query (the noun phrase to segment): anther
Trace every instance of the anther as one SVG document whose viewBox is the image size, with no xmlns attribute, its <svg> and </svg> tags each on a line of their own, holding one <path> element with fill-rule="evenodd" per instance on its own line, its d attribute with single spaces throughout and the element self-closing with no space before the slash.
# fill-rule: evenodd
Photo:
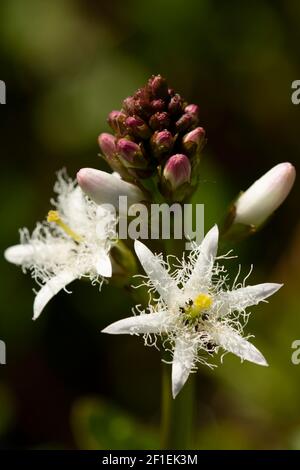
<svg viewBox="0 0 300 470">
<path fill-rule="evenodd" d="M 58 211 L 51 210 L 48 212 L 47 221 L 49 222 L 53 222 L 55 223 L 64 230 L 66 234 L 70 236 L 73 240 L 79 243 L 83 241 L 83 238 L 79 235 L 74 232 L 68 225 L 63 222 L 60 216 Z"/>
</svg>

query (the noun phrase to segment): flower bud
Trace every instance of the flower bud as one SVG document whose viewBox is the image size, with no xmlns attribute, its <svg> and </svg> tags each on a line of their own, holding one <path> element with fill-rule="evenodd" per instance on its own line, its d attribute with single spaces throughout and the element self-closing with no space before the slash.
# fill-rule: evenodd
<svg viewBox="0 0 300 470">
<path fill-rule="evenodd" d="M 117 135 L 123 135 L 125 131 L 126 133 L 126 128 L 125 124 L 126 116 L 123 112 L 114 110 L 115 111 L 110 112 L 108 116 L 108 123 L 112 129 L 116 132 Z"/>
<path fill-rule="evenodd" d="M 166 98 L 168 95 L 168 88 L 167 81 L 160 75 L 156 75 L 158 76 L 152 76 L 148 83 L 149 86 L 152 93 L 155 98 Z"/>
<path fill-rule="evenodd" d="M 136 116 L 130 116 L 126 119 L 125 123 L 127 127 L 128 132 L 134 135 L 135 136 L 145 139 L 151 136 L 151 131 L 145 122 L 140 118 Z"/>
<path fill-rule="evenodd" d="M 176 122 L 176 128 L 179 132 L 183 132 L 188 130 L 195 122 L 194 115 L 188 113 L 184 113 Z"/>
<path fill-rule="evenodd" d="M 191 165 L 189 160 L 187 156 L 183 154 L 177 154 L 170 157 L 167 162 L 163 171 L 163 177 L 170 185 L 172 190 L 174 191 L 184 184 L 190 182 L 191 176 Z"/>
<path fill-rule="evenodd" d="M 150 119 L 149 121 L 150 127 L 154 130 L 161 130 L 168 127 L 170 123 L 170 119 L 169 118 L 168 113 L 164 112 L 158 112 L 154 114 L 153 114 Z"/>
<path fill-rule="evenodd" d="M 77 181 L 83 192 L 84 192 L 99 205 L 104 204 L 111 204 L 117 208 L 119 207 L 119 196 L 127 196 L 128 200 L 128 206 L 132 205 L 145 199 L 145 196 L 141 190 L 136 186 L 130 183 L 124 181 L 119 177 L 113 174 L 110 174 L 106 172 L 90 168 L 82 168 L 77 174 Z"/>
<path fill-rule="evenodd" d="M 180 95 L 179 94 L 175 94 L 171 99 L 169 104 L 168 107 L 168 111 L 171 113 L 169 114 L 176 115 L 181 114 L 183 111 L 183 101 Z"/>
<path fill-rule="evenodd" d="M 117 172 L 125 179 L 131 179 L 131 177 L 128 173 L 127 169 L 124 167 L 117 154 L 117 139 L 112 135 L 107 133 L 103 133 L 98 137 L 98 141 L 101 151 L 102 151 L 106 161 L 110 166 L 113 171 Z"/>
<path fill-rule="evenodd" d="M 116 138 L 112 135 L 108 133 L 101 133 L 98 138 L 98 142 L 101 150 L 108 161 L 113 158 L 116 152 Z"/>
<path fill-rule="evenodd" d="M 160 99 L 156 99 L 156 100 L 151 101 L 151 105 L 153 112 L 159 112 L 164 110 L 165 108 L 165 104 L 164 100 Z"/>
<path fill-rule="evenodd" d="M 117 152 L 123 164 L 128 168 L 135 168 L 144 169 L 148 167 L 148 163 L 144 156 L 140 146 L 136 143 L 123 138 L 118 141 L 117 146 Z"/>
<path fill-rule="evenodd" d="M 123 100 L 123 107 L 124 111 L 130 115 L 133 115 L 135 112 L 135 99 L 133 96 L 129 96 Z"/>
<path fill-rule="evenodd" d="M 191 131 L 184 136 L 182 141 L 184 150 L 190 155 L 200 152 L 204 146 L 206 142 L 205 134 L 205 130 L 201 127 L 197 127 L 197 128 Z"/>
<path fill-rule="evenodd" d="M 151 139 L 151 147 L 155 158 L 159 159 L 165 155 L 166 153 L 170 153 L 173 147 L 174 143 L 174 138 L 170 131 L 166 130 L 158 131 L 156 131 L 153 135 Z"/>
<path fill-rule="evenodd" d="M 184 112 L 185 110 L 185 114 L 186 113 L 194 115 L 197 120 L 199 119 L 199 112 L 200 114 L 199 106 L 195 104 L 190 104 L 186 106 Z"/>
<path fill-rule="evenodd" d="M 239 197 L 235 204 L 235 214 L 234 223 L 250 225 L 257 227 L 261 225 L 282 203 L 286 198 L 294 184 L 296 173 L 294 166 L 290 162 L 285 162 L 277 165 L 270 170 L 259 179 L 247 190 Z"/>
</svg>

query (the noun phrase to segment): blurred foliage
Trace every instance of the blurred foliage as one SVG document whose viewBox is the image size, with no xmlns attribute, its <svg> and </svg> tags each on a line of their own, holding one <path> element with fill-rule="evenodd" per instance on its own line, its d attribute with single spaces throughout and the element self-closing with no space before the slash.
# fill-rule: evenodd
<svg viewBox="0 0 300 470">
<path fill-rule="evenodd" d="M 65 165 L 72 176 L 82 166 L 105 167 L 98 155 L 97 134 L 107 129 L 106 115 L 154 73 L 160 73 L 191 102 L 199 103 L 209 142 L 203 156 L 203 174 L 195 200 L 205 203 L 206 230 L 219 219 L 234 196 L 270 167 L 287 159 L 298 165 L 300 152 L 299 129 L 300 108 L 291 104 L 291 81 L 300 78 L 299 38 L 300 5 L 297 0 L 239 2 L 235 0 L 223 3 L 213 0 L 96 1 L 68 0 L 2 0 L 0 4 L 0 79 L 7 83 L 7 105 L 1 107 L 1 161 L 0 190 L 1 250 L 18 241 L 18 227 L 27 226 L 31 229 L 47 213 L 56 171 Z M 33 281 L 18 269 L 1 260 L 0 338 L 7 343 L 7 366 L 0 365 L 0 439 L 2 448 L 143 448 L 156 447 L 159 433 L 160 378 L 160 353 L 144 346 L 139 338 L 100 336 L 101 329 L 110 322 L 128 314 L 132 305 L 129 294 L 105 285 L 101 293 L 86 283 L 74 282 L 72 296 L 62 293 L 49 304 L 41 319 L 32 323 Z M 230 355 L 225 356 L 223 366 L 214 371 L 200 367 L 198 374 L 197 440 L 199 448 L 300 448 L 300 417 L 299 408 L 300 368 L 291 363 L 291 343 L 300 336 L 299 296 L 300 260 L 299 189 L 298 184 L 287 201 L 261 233 L 235 248 L 240 259 L 231 263 L 232 273 L 236 273 L 240 261 L 246 274 L 252 262 L 256 266 L 250 282 L 285 282 L 285 287 L 269 304 L 257 307 L 247 329 L 256 334 L 255 343 L 265 354 L 270 364 L 268 369 L 240 362 Z"/>
<path fill-rule="evenodd" d="M 73 407 L 72 414 L 72 425 L 76 441 L 80 449 L 96 450 L 103 449 L 151 449 L 159 447 L 159 443 L 154 433 L 151 433 L 137 424 L 134 420 L 114 407 L 104 403 L 97 399 L 87 398 L 83 398 L 76 402 Z"/>
</svg>

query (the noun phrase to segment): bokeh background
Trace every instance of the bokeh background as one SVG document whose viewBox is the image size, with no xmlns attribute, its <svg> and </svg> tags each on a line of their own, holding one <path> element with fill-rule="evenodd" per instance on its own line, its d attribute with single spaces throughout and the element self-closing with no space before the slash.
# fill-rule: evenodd
<svg viewBox="0 0 300 470">
<path fill-rule="evenodd" d="M 22 0 L 2 0 L 0 4 L 0 79 L 7 83 L 7 104 L 0 108 L 1 167 L 0 188 L 1 253 L 8 246 L 18 242 L 18 227 L 30 228 L 47 213 L 56 171 L 64 166 L 73 177 L 79 168 L 87 166 L 105 168 L 98 155 L 97 134 L 108 129 L 105 118 L 110 110 L 119 108 L 122 100 L 145 82 L 152 73 L 161 73 L 188 101 L 199 103 L 208 138 L 197 201 L 205 203 L 207 229 L 220 218 L 232 198 L 273 165 L 288 160 L 299 168 L 300 142 L 300 106 L 291 104 L 291 82 L 300 78 L 300 3 L 296 0 L 273 1 L 155 0 L 148 1 Z M 112 321 L 128 315 L 132 302 L 127 293 L 107 285 L 100 292 L 86 283 L 74 283 L 72 296 L 62 293 L 53 299 L 37 322 L 32 322 L 33 281 L 16 267 L 5 262 L 0 259 L 0 338 L 7 344 L 7 364 L 0 367 L 0 448 L 60 448 L 99 449 L 156 448 L 159 444 L 161 368 L 160 355 L 154 348 L 144 348 L 140 338 L 102 336 L 99 331 Z M 246 274 L 252 262 L 256 267 L 251 282 L 284 282 L 285 286 L 270 303 L 257 307 L 247 329 L 255 335 L 255 343 L 268 359 L 270 367 L 266 369 L 247 363 L 241 364 L 237 358 L 227 354 L 223 366 L 213 371 L 202 367 L 197 375 L 197 397 L 195 447 L 220 449 L 259 448 L 300 448 L 300 366 L 291 364 L 292 342 L 300 337 L 299 285 L 300 264 L 299 184 L 263 231 L 235 248 Z M 238 261 L 233 261 L 233 269 L 237 271 Z"/>
</svg>

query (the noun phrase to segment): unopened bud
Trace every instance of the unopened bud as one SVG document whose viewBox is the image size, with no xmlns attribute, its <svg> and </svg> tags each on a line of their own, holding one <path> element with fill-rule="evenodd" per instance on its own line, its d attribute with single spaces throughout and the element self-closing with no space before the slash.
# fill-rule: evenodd
<svg viewBox="0 0 300 470">
<path fill-rule="evenodd" d="M 200 152 L 204 146 L 206 142 L 205 134 L 205 130 L 201 127 L 197 127 L 197 128 L 193 130 L 186 134 L 183 138 L 183 147 L 186 152 L 190 155 Z"/>
<path fill-rule="evenodd" d="M 158 112 L 154 114 L 153 114 L 150 119 L 149 121 L 150 127 L 154 130 L 161 130 L 168 127 L 170 123 L 170 119 L 169 118 L 168 113 L 164 112 Z"/>
<path fill-rule="evenodd" d="M 119 196 L 127 196 L 128 200 L 128 206 L 146 199 L 144 193 L 136 186 L 130 183 L 123 181 L 119 176 L 102 171 L 90 168 L 82 168 L 77 174 L 77 181 L 82 190 L 97 204 L 111 204 L 117 208 L 119 208 Z"/>
<path fill-rule="evenodd" d="M 173 147 L 174 143 L 174 138 L 170 131 L 166 130 L 158 131 L 156 131 L 153 135 L 151 139 L 151 146 L 154 156 L 158 159 L 159 159 L 165 155 L 166 153 L 170 153 Z"/>
<path fill-rule="evenodd" d="M 159 112 L 164 110 L 165 108 L 165 104 L 164 100 L 160 99 L 156 99 L 151 102 L 151 106 L 154 112 Z"/>
<path fill-rule="evenodd" d="M 192 114 L 186 113 L 185 112 L 176 122 L 176 128 L 179 132 L 183 132 L 188 130 L 188 129 L 192 127 L 195 122 L 194 116 Z"/>
<path fill-rule="evenodd" d="M 123 138 L 118 141 L 117 146 L 117 152 L 123 164 L 128 168 L 133 168 L 144 169 L 148 167 L 148 163 L 144 156 L 140 146 L 134 142 Z"/>
<path fill-rule="evenodd" d="M 175 94 L 171 99 L 169 104 L 168 107 L 168 111 L 173 115 L 177 115 L 183 112 L 183 101 L 180 95 L 179 94 Z"/>
<path fill-rule="evenodd" d="M 101 150 L 106 161 L 110 166 L 112 170 L 118 173 L 125 179 L 131 179 L 131 178 L 126 169 L 123 165 L 119 158 L 117 154 L 117 145 L 116 147 L 117 139 L 113 135 L 106 133 L 102 133 L 98 138 L 98 142 Z"/>
<path fill-rule="evenodd" d="M 101 149 L 105 157 L 109 160 L 113 158 L 116 152 L 116 138 L 112 135 L 108 133 L 101 133 L 98 138 L 98 142 Z"/>
<path fill-rule="evenodd" d="M 127 127 L 129 133 L 133 134 L 135 136 L 145 139 L 151 136 L 151 131 L 145 122 L 140 118 L 136 116 L 131 116 L 126 119 L 125 123 Z"/>
<path fill-rule="evenodd" d="M 167 81 L 160 75 L 156 75 L 158 76 L 152 76 L 148 83 L 151 91 L 154 97 L 157 98 L 163 98 L 167 97 L 168 93 L 168 88 Z"/>
<path fill-rule="evenodd" d="M 190 182 L 191 176 L 191 165 L 189 160 L 187 156 L 183 154 L 176 154 L 169 158 L 167 162 L 163 171 L 163 176 L 166 181 L 170 184 L 172 190 L 174 191 L 184 184 Z"/>
<path fill-rule="evenodd" d="M 194 104 L 190 104 L 186 106 L 184 110 L 185 112 L 186 113 L 194 115 L 198 120 L 199 116 L 200 110 L 198 105 Z"/>
<path fill-rule="evenodd" d="M 285 162 L 277 165 L 270 170 L 259 179 L 247 190 L 239 197 L 235 204 L 235 212 L 234 223 L 258 227 L 268 219 L 272 214 L 282 203 L 286 198 L 290 191 L 295 181 L 296 173 L 294 166 L 290 162 Z"/>
<path fill-rule="evenodd" d="M 108 123 L 112 129 L 116 132 L 117 135 L 123 135 L 126 130 L 125 122 L 126 118 L 126 116 L 123 112 L 114 110 L 115 111 L 110 112 L 108 116 Z"/>
<path fill-rule="evenodd" d="M 135 99 L 133 96 L 129 96 L 123 100 L 123 105 L 122 107 L 124 111 L 130 115 L 133 115 L 135 112 Z"/>
</svg>

